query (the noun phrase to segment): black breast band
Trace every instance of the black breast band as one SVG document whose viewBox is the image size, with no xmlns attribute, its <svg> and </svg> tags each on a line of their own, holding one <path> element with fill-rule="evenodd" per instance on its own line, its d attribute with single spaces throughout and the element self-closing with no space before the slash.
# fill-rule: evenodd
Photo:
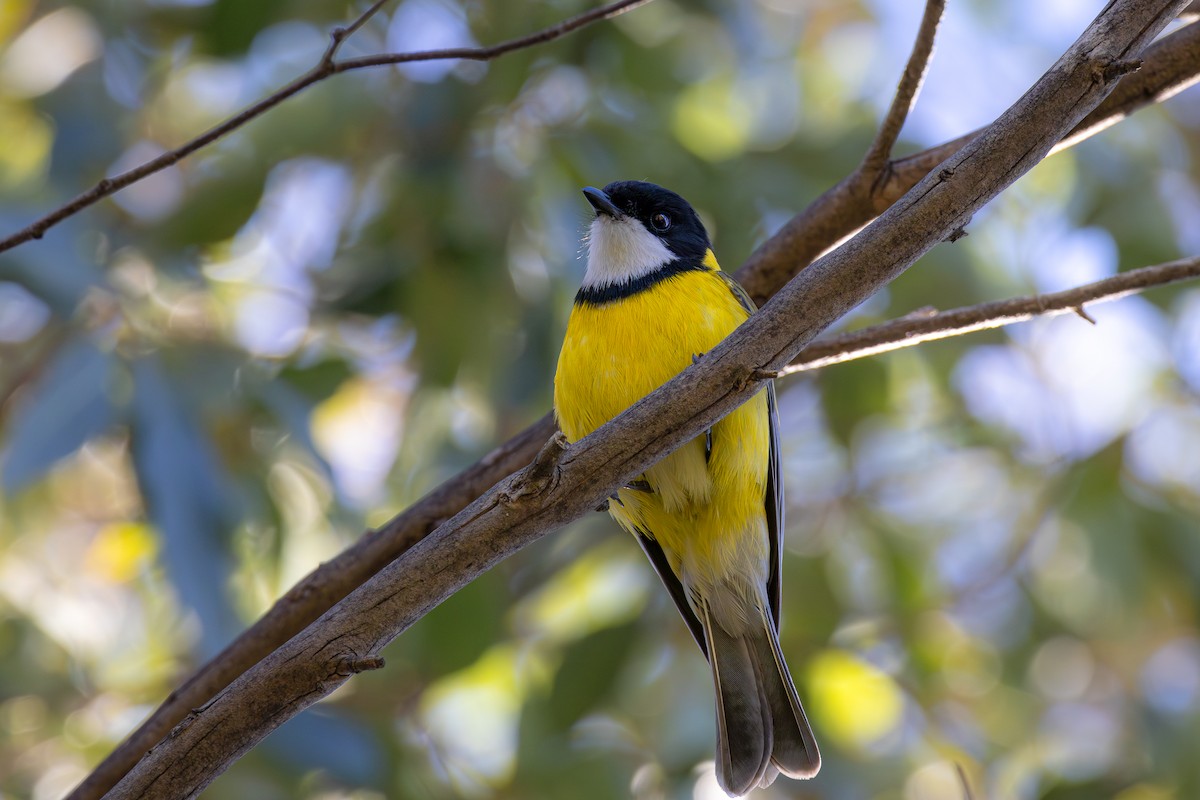
<svg viewBox="0 0 1200 800">
<path fill-rule="evenodd" d="M 581 287 L 575 298 L 575 305 L 600 305 L 631 296 L 646 290 L 671 277 L 689 271 L 710 271 L 709 267 L 701 263 L 688 262 L 681 259 L 676 259 L 648 273 L 633 279 L 600 287 Z"/>
</svg>

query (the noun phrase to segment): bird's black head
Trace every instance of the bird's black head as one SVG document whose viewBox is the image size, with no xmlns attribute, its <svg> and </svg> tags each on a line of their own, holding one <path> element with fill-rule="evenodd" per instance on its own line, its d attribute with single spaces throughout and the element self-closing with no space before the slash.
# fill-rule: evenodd
<svg viewBox="0 0 1200 800">
<path fill-rule="evenodd" d="M 662 241 L 675 257 L 690 264 L 700 264 L 711 245 L 708 235 L 698 215 L 689 203 L 677 194 L 652 183 L 640 181 L 617 181 L 609 184 L 600 190 L 589 187 L 582 191 L 596 210 L 597 215 L 636 220 L 648 232 Z"/>
</svg>

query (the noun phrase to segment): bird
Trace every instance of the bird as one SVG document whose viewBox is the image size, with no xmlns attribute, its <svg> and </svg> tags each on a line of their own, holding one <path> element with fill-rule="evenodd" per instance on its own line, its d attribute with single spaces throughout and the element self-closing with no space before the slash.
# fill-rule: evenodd
<svg viewBox="0 0 1200 800">
<path fill-rule="evenodd" d="M 778 773 L 800 780 L 816 776 L 822 760 L 779 644 L 783 505 L 778 416 L 773 381 L 742 405 L 618 490 L 607 504 L 610 515 L 639 542 L 710 665 L 716 695 L 716 777 L 722 789 L 733 798 L 772 783 Z M 586 271 L 572 307 L 554 379 L 554 406 L 558 424 L 568 442 L 577 442 L 682 371 L 720 342 L 755 311 L 754 303 L 736 281 L 721 271 L 705 227 L 693 207 L 678 194 L 647 181 L 617 181 L 599 189 L 590 186 L 581 190 L 596 213 L 586 236 Z"/>
</svg>

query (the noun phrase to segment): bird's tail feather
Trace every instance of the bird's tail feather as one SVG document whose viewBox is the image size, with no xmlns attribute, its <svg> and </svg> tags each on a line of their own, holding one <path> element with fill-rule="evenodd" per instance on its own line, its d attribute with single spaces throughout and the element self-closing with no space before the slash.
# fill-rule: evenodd
<svg viewBox="0 0 1200 800">
<path fill-rule="evenodd" d="M 761 693 L 753 656 L 748 640 L 731 636 L 712 621 L 705 607 L 703 623 L 715 688 L 717 728 L 716 774 L 721 787 L 732 796 L 743 795 L 759 783 L 769 763 L 772 747 L 769 701 Z"/>
<path fill-rule="evenodd" d="M 758 654 L 756 662 L 759 667 L 764 693 L 768 698 L 773 730 L 773 748 L 771 754 L 771 764 L 786 776 L 796 779 L 808 779 L 816 775 L 821 765 L 820 753 L 783 656 L 775 628 L 764 615 L 764 631 L 762 636 L 755 639 Z"/>
<path fill-rule="evenodd" d="M 703 622 L 716 692 L 717 731 L 716 772 L 721 787 L 732 796 L 742 796 L 757 786 L 769 785 L 779 772 L 794 778 L 808 778 L 816 774 L 820 765 L 819 752 L 781 653 L 774 628 L 764 615 L 762 628 L 743 636 L 733 636 L 714 623 L 705 607 Z"/>
</svg>

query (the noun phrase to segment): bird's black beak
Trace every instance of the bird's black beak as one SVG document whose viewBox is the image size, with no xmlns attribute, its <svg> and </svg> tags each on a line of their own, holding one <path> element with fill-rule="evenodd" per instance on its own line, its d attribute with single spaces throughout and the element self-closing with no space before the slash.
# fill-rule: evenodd
<svg viewBox="0 0 1200 800">
<path fill-rule="evenodd" d="M 588 201 L 596 211 L 598 215 L 602 214 L 614 218 L 622 216 L 619 210 L 604 191 L 593 187 L 585 187 L 582 191 Z"/>
</svg>

